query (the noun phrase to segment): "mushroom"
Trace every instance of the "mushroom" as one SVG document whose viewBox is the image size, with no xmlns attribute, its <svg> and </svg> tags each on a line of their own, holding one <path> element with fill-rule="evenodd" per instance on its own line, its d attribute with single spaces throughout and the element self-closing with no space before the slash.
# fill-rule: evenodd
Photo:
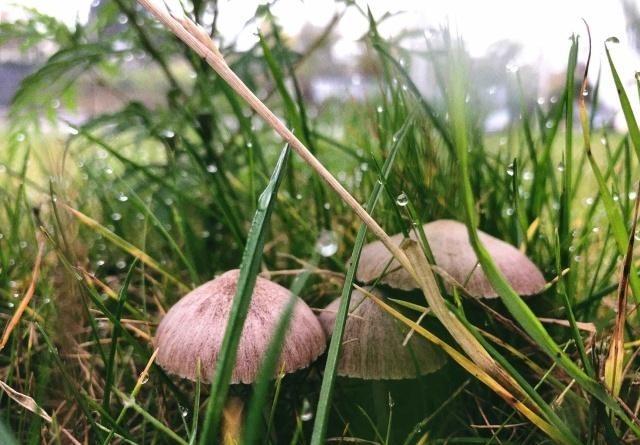
<svg viewBox="0 0 640 445">
<path fill-rule="evenodd" d="M 397 321 L 359 290 L 353 290 L 349 307 L 349 314 L 346 322 L 341 353 L 337 369 L 338 375 L 369 380 L 389 380 L 408 379 L 436 371 L 444 365 L 445 359 L 439 350 L 422 337 L 413 335 L 405 347 L 403 343 L 409 329 Z M 336 315 L 340 302 L 340 297 L 328 305 L 318 317 L 328 336 L 333 331 Z M 385 298 L 380 290 L 367 290 L 376 296 Z"/>
<path fill-rule="evenodd" d="M 423 225 L 424 232 L 432 252 L 436 264 L 459 283 L 463 284 L 468 292 L 474 297 L 494 298 L 498 296 L 478 263 L 478 259 L 470 243 L 466 226 L 462 223 L 452 220 L 437 220 Z M 526 296 L 536 294 L 542 291 L 546 283 L 544 278 L 537 266 L 515 247 L 482 231 L 478 231 L 479 237 L 498 267 L 518 294 Z M 380 277 L 380 282 L 396 289 L 405 290 L 417 289 L 418 285 L 404 268 L 403 269 L 379 240 L 366 245 L 363 249 L 356 277 L 364 283 L 370 283 Z M 390 237 L 398 245 L 403 241 L 403 233 Z M 416 239 L 416 234 L 412 231 L 411 238 Z M 445 282 L 448 291 L 452 287 Z"/>
<path fill-rule="evenodd" d="M 203 382 L 211 382 L 237 285 L 239 269 L 229 271 L 191 291 L 169 310 L 158 327 L 154 341 L 158 350 L 157 363 L 169 373 L 191 380 L 196 380 L 196 364 L 200 360 Z M 266 279 L 258 277 L 254 289 L 248 313 L 239 344 L 236 362 L 230 383 L 251 383 L 255 380 L 272 336 L 290 297 L 290 291 L 283 287 Z M 298 297 L 280 357 L 283 364 L 282 370 L 287 373 L 306 367 L 325 351 L 326 343 L 325 335 L 319 321 L 308 306 Z"/>
</svg>

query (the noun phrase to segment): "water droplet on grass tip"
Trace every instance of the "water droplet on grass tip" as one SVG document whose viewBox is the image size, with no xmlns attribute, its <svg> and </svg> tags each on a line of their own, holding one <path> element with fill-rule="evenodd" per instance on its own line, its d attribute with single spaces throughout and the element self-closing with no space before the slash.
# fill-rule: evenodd
<svg viewBox="0 0 640 445">
<path fill-rule="evenodd" d="M 396 200 L 396 204 L 402 207 L 404 207 L 408 205 L 409 200 L 406 194 L 404 192 L 397 196 Z"/>
<path fill-rule="evenodd" d="M 563 162 L 559 162 L 557 166 L 557 170 L 561 172 L 563 172 L 565 170 L 565 166 Z"/>
<path fill-rule="evenodd" d="M 619 39 L 613 35 L 605 40 L 605 43 L 613 43 L 617 44 L 619 43 Z"/>
<path fill-rule="evenodd" d="M 512 163 L 507 166 L 506 174 L 510 176 L 514 176 L 515 170 L 514 164 Z"/>
<path fill-rule="evenodd" d="M 315 245 L 315 249 L 317 253 L 324 257 L 329 257 L 333 255 L 337 252 L 338 248 L 338 241 L 336 235 L 333 231 L 327 230 L 322 230 L 316 241 Z"/>
<path fill-rule="evenodd" d="M 207 172 L 212 173 L 212 174 L 217 172 L 218 171 L 218 167 L 214 164 L 208 164 L 206 168 Z"/>
</svg>

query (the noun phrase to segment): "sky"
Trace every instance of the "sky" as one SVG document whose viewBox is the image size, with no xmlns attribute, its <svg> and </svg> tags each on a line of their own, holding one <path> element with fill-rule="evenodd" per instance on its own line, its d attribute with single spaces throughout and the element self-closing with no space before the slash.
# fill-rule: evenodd
<svg viewBox="0 0 640 445">
<path fill-rule="evenodd" d="M 463 37 L 471 54 L 480 56 L 495 42 L 508 39 L 521 43 L 523 50 L 517 63 L 535 64 L 543 72 L 561 71 L 566 67 L 570 37 L 574 32 L 582 37 L 580 60 L 586 61 L 586 35 L 583 17 L 591 28 L 593 47 L 593 63 L 591 73 L 596 76 L 600 62 L 604 62 L 604 41 L 611 36 L 619 36 L 621 44 L 611 46 L 612 54 L 629 93 L 637 94 L 634 84 L 634 72 L 640 70 L 640 56 L 629 47 L 626 37 L 626 27 L 621 2 L 617 0 L 401 0 L 357 0 L 358 5 L 365 9 L 369 6 L 376 17 L 388 12 L 396 14 L 381 27 L 381 33 L 388 35 L 396 34 L 404 29 L 427 29 L 446 24 Z M 306 22 L 318 26 L 326 25 L 336 12 L 345 6 L 332 0 L 278 0 L 271 10 L 289 35 L 295 35 Z M 255 40 L 255 24 L 243 30 L 244 25 L 261 2 L 256 0 L 220 0 L 218 24 L 221 36 L 230 41 L 237 37 L 240 49 L 251 46 Z M 71 24 L 77 19 L 86 20 L 92 0 L 18 0 L 19 4 L 34 7 L 44 12 L 58 17 Z M 348 57 L 358 51 L 358 40 L 367 30 L 367 21 L 352 7 L 340 21 L 337 30 L 342 37 L 333 51 L 340 57 Z M 601 97 L 603 101 L 613 106 L 617 105 L 617 97 L 608 68 L 604 64 Z"/>
</svg>

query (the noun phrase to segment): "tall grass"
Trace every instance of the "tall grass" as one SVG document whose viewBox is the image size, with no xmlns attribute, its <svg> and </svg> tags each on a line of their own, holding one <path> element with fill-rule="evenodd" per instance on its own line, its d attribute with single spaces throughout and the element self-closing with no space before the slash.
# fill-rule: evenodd
<svg viewBox="0 0 640 445">
<path fill-rule="evenodd" d="M 586 102 L 579 62 L 590 41 L 573 37 L 569 50 L 565 85 L 551 101 L 536 101 L 531 72 L 507 73 L 499 86 L 516 106 L 507 129 L 495 134 L 485 130 L 483 116 L 493 107 L 477 61 L 466 53 L 463 42 L 445 30 L 429 35 L 424 53 L 407 51 L 401 40 L 385 41 L 378 32 L 379 19 L 351 4 L 370 24 L 362 43 L 371 59 L 377 91 L 362 102 L 338 98 L 318 105 L 304 96 L 304 69 L 311 70 L 335 21 L 304 52 L 293 51 L 267 6 L 258 7 L 253 21 L 264 23 L 254 47 L 239 53 L 231 42 L 220 47 L 224 78 L 139 6 L 119 0 L 102 4 L 94 20 L 73 30 L 33 10 L 26 21 L 0 24 L 0 43 L 17 38 L 29 45 L 51 41 L 60 49 L 21 84 L 11 107 L 0 159 L 0 312 L 7 328 L 1 353 L 0 438 L 4 443 L 213 443 L 228 394 L 250 400 L 243 438 L 248 443 L 324 443 L 328 440 L 385 443 L 619 443 L 639 440 L 635 306 L 624 304 L 627 279 L 633 301 L 637 301 L 638 277 L 632 254 L 640 133 L 615 62 L 612 39 L 606 43 L 607 68 L 600 75 L 613 77 L 630 134 L 592 125 L 599 108 L 595 84 Z M 427 292 L 397 293 L 395 301 L 374 299 L 384 310 L 439 347 L 451 358 L 442 370 L 415 380 L 382 382 L 372 394 L 369 383 L 335 375 L 350 293 L 368 225 L 374 236 L 404 232 L 441 217 L 465 221 L 480 264 L 500 295 L 500 301 L 484 301 L 446 293 L 426 263 L 428 245 L 397 252 Z M 307 369 L 270 381 L 287 321 L 284 317 L 256 385 L 227 385 L 253 282 L 259 272 L 284 284 L 318 310 L 340 294 L 342 302 L 328 353 Z M 155 365 L 152 339 L 156 322 L 188 289 L 236 266 L 244 272 L 213 386 L 177 380 Z M 518 246 L 540 266 L 550 284 L 542 295 L 524 300 L 512 290 L 475 234 L 477 227 Z M 97 84 L 144 93 L 150 84 L 154 100 L 124 98 L 116 109 L 71 124 L 59 107 L 73 109 L 79 90 Z M 263 121 L 235 91 L 233 72 L 284 122 Z M 423 59 L 430 65 L 438 91 L 424 95 L 409 67 Z M 214 12 L 216 3 L 192 0 L 187 15 L 200 22 Z M 146 82 L 124 83 L 134 59 L 145 63 Z M 203 49 L 216 54 L 206 35 L 216 35 L 215 19 L 198 38 Z M 282 135 L 299 155 L 282 162 Z M 318 243 L 337 243 L 337 252 L 324 257 Z M 433 310 L 421 322 L 428 300 Z"/>
</svg>

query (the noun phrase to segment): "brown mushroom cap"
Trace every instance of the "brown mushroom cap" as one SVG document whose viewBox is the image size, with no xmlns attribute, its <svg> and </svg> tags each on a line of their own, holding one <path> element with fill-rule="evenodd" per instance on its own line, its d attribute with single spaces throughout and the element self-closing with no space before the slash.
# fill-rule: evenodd
<svg viewBox="0 0 640 445">
<path fill-rule="evenodd" d="M 235 269 L 227 272 L 217 278 L 198 287 L 187 294 L 168 311 L 158 327 L 154 341 L 155 346 L 159 349 L 156 362 L 169 373 L 192 380 L 196 380 L 196 363 L 200 359 L 202 381 L 209 382 L 213 375 L 236 289 L 239 271 Z M 232 383 L 252 383 L 256 377 L 269 343 L 290 298 L 290 291 L 283 287 L 266 279 L 257 277 L 252 299 L 239 344 L 235 367 L 231 379 Z M 309 365 L 325 350 L 326 340 L 322 327 L 310 308 L 298 298 L 282 349 L 281 360 L 284 364 L 284 371 L 289 373 Z"/>
<path fill-rule="evenodd" d="M 348 316 L 343 337 L 343 343 L 337 370 L 338 375 L 369 380 L 416 378 L 420 375 L 434 372 L 443 366 L 445 360 L 443 354 L 433 345 L 415 333 L 405 347 L 402 344 L 409 329 L 386 312 L 373 301 L 358 290 L 354 290 L 351 297 Z M 328 335 L 332 332 L 340 302 L 340 298 L 330 303 L 319 316 L 320 321 Z M 373 295 L 382 297 L 382 292 L 373 289 Z"/>
<path fill-rule="evenodd" d="M 436 220 L 423 226 L 425 234 L 433 254 L 436 264 L 467 289 L 473 296 L 489 298 L 494 298 L 498 296 L 492 287 L 482 269 L 477 263 L 477 257 L 470 243 L 466 226 L 458 221 L 448 220 Z M 513 246 L 479 230 L 479 237 L 498 267 L 518 294 L 523 295 L 532 295 L 540 292 L 546 284 L 542 273 L 526 256 Z M 384 271 L 392 256 L 379 240 L 364 246 L 356 276 L 361 282 L 370 283 L 377 279 Z M 394 259 L 387 269 L 387 273 L 381 278 L 380 282 L 401 290 L 412 290 L 418 288 L 417 284 L 400 264 Z M 403 239 L 403 234 L 398 234 L 391 237 L 394 243 L 400 245 Z M 412 231 L 411 238 L 416 240 L 416 234 Z M 450 285 L 446 284 L 449 290 Z"/>
</svg>

